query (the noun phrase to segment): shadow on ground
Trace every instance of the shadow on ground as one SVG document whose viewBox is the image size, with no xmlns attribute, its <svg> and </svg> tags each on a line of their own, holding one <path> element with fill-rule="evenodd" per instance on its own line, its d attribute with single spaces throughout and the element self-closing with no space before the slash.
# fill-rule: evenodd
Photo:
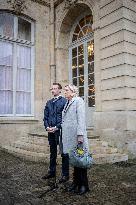
<svg viewBox="0 0 136 205">
<path fill-rule="evenodd" d="M 25 161 L 15 157 L 0 150 L 0 205 L 136 205 L 136 159 L 125 162 L 116 163 L 111 165 L 110 164 L 100 165 L 94 165 L 88 172 L 90 191 L 86 195 L 82 196 L 75 195 L 70 193 L 66 192 L 65 187 L 69 184 L 62 185 L 58 185 L 57 189 L 49 191 L 54 184 L 53 180 L 51 181 L 44 181 L 40 178 L 47 172 L 48 165 L 43 163 L 37 163 Z M 57 169 L 57 179 L 60 175 L 60 167 L 58 164 Z M 70 171 L 72 174 L 72 169 Z"/>
</svg>

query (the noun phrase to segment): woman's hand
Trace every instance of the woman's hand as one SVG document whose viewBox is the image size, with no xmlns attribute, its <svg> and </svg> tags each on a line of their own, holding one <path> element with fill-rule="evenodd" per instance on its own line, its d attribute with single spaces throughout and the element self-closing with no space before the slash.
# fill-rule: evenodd
<svg viewBox="0 0 136 205">
<path fill-rule="evenodd" d="M 78 143 L 83 143 L 83 135 L 78 135 L 77 138 Z"/>
</svg>

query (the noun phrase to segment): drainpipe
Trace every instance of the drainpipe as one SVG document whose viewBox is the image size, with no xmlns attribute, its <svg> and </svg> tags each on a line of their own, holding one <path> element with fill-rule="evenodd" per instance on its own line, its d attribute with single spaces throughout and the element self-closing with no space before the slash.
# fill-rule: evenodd
<svg viewBox="0 0 136 205">
<path fill-rule="evenodd" d="M 50 0 L 50 84 L 52 85 L 53 82 L 56 82 L 56 71 L 55 56 L 55 21 L 54 6 L 54 0 Z"/>
</svg>

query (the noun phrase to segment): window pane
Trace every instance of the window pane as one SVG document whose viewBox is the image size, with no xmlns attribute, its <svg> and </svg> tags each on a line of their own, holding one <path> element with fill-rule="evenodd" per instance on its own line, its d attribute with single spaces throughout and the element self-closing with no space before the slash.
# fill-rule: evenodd
<svg viewBox="0 0 136 205">
<path fill-rule="evenodd" d="M 79 72 L 78 70 L 79 75 L 84 75 L 84 66 L 83 65 L 79 65 Z"/>
<path fill-rule="evenodd" d="M 89 15 L 85 17 L 86 21 L 86 24 L 89 24 L 91 21 L 91 16 L 93 15 Z"/>
<path fill-rule="evenodd" d="M 18 46 L 18 56 L 17 60 L 18 58 L 17 64 L 18 66 L 16 67 L 21 68 L 26 68 L 30 69 L 31 67 L 31 48 L 23 46 Z"/>
<path fill-rule="evenodd" d="M 11 14 L 4 13 L 0 13 L 0 34 L 3 35 L 10 37 L 13 37 L 14 35 L 14 16 Z"/>
<path fill-rule="evenodd" d="M 21 92 L 17 92 L 16 95 L 16 113 L 19 114 L 31 114 L 31 93 Z"/>
<path fill-rule="evenodd" d="M 79 23 L 82 28 L 85 24 L 85 18 L 84 18 L 80 20 Z"/>
<path fill-rule="evenodd" d="M 72 61 L 72 68 L 78 67 L 77 66 L 77 58 L 73 58 Z"/>
<path fill-rule="evenodd" d="M 13 59 L 12 52 L 12 44 L 0 41 L 0 114 L 12 114 L 13 110 L 13 75 L 13 68 L 12 64 L 13 62 L 12 57 Z"/>
<path fill-rule="evenodd" d="M 1 66 L 0 67 L 0 90 L 13 90 L 13 72 L 11 67 Z"/>
<path fill-rule="evenodd" d="M 79 86 L 83 86 L 84 84 L 84 76 L 80 76 L 79 79 Z"/>
<path fill-rule="evenodd" d="M 77 67 L 74 67 L 72 70 L 72 77 L 77 77 Z"/>
<path fill-rule="evenodd" d="M 93 17 L 91 13 L 90 15 L 88 15 L 83 18 L 78 22 L 75 30 L 74 31 L 73 35 L 72 42 L 78 40 L 80 38 L 81 38 L 87 34 L 93 32 L 92 27 L 93 21 Z"/>
<path fill-rule="evenodd" d="M 76 57 L 77 55 L 77 48 L 78 47 L 72 49 L 72 57 Z"/>
<path fill-rule="evenodd" d="M 88 63 L 88 74 L 91 73 L 95 72 L 94 71 L 94 62 L 90 63 Z"/>
<path fill-rule="evenodd" d="M 29 91 L 30 93 L 31 89 L 31 70 L 25 69 L 17 69 L 17 85 L 16 87 L 17 91 Z"/>
<path fill-rule="evenodd" d="M 91 85 L 89 84 L 94 84 L 94 74 L 92 73 L 93 74 L 89 74 L 88 77 L 88 84 Z"/>
<path fill-rule="evenodd" d="M 78 35 L 77 34 L 73 34 L 72 42 L 77 40 Z"/>
<path fill-rule="evenodd" d="M 79 87 L 79 96 L 84 96 L 84 87 Z"/>
<path fill-rule="evenodd" d="M 78 37 L 79 38 L 83 37 L 84 35 L 82 31 L 80 31 Z"/>
<path fill-rule="evenodd" d="M 78 55 L 79 55 L 83 54 L 84 50 L 83 49 L 83 45 L 79 45 L 81 46 L 78 46 Z"/>
<path fill-rule="evenodd" d="M 89 33 L 92 32 L 92 28 L 90 26 L 86 26 L 82 29 L 84 34 L 84 35 Z"/>
<path fill-rule="evenodd" d="M 31 48 L 23 46 L 18 46 L 18 51 L 17 72 L 16 89 L 16 113 L 19 114 L 31 114 Z"/>
<path fill-rule="evenodd" d="M 88 43 L 88 62 L 94 61 L 94 42 L 92 41 Z"/>
<path fill-rule="evenodd" d="M 13 92 L 11 91 L 4 91 L 0 90 L 0 114 L 12 114 L 13 112 Z"/>
<path fill-rule="evenodd" d="M 88 96 L 94 95 L 95 94 L 95 90 L 94 85 L 92 85 L 88 87 Z"/>
<path fill-rule="evenodd" d="M 73 85 L 77 86 L 77 78 L 73 78 Z"/>
<path fill-rule="evenodd" d="M 31 23 L 30 23 L 27 21 L 23 19 L 19 18 L 18 21 L 18 38 L 26 40 L 31 41 Z"/>
<path fill-rule="evenodd" d="M 90 96 L 92 97 L 88 97 L 88 106 L 91 107 L 95 107 L 95 96 Z"/>
<path fill-rule="evenodd" d="M 82 54 L 80 57 L 79 55 L 78 61 L 78 65 L 84 65 L 84 56 Z"/>
</svg>

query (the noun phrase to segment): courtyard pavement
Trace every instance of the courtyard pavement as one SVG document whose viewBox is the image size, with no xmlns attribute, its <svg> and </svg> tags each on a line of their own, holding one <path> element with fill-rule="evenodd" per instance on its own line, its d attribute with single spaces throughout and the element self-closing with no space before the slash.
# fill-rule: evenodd
<svg viewBox="0 0 136 205">
<path fill-rule="evenodd" d="M 94 165 L 88 172 L 90 191 L 83 196 L 76 195 L 71 193 L 71 194 L 66 191 L 66 187 L 70 182 L 63 185 L 58 184 L 57 189 L 51 190 L 54 184 L 53 180 L 48 181 L 44 181 L 40 178 L 46 173 L 48 168 L 48 164 L 31 162 L 20 159 L 2 151 L 0 151 L 0 205 L 136 205 L 136 159 L 127 162 L 123 162 L 112 164 L 98 165 Z M 60 176 L 60 165 L 57 165 L 57 180 Z M 72 179 L 72 168 L 70 171 Z"/>
</svg>

